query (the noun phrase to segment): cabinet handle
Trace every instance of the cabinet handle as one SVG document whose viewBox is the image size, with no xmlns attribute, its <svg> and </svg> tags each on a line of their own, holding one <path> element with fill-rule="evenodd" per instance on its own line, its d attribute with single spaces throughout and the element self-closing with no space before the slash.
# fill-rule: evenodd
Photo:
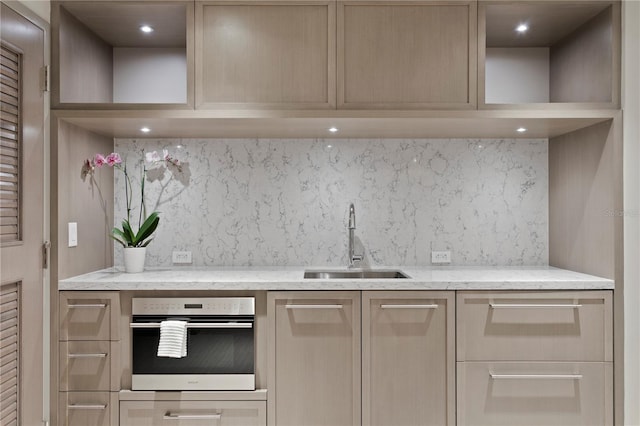
<svg viewBox="0 0 640 426">
<path fill-rule="evenodd" d="M 69 409 L 93 410 L 103 410 L 107 407 L 106 406 L 105 404 L 70 404 L 66 406 Z"/>
<path fill-rule="evenodd" d="M 163 419 L 168 420 L 187 420 L 185 419 L 194 420 L 200 419 L 203 420 L 220 420 L 222 416 L 221 414 L 175 414 L 168 411 L 163 417 Z"/>
<path fill-rule="evenodd" d="M 68 353 L 68 358 L 103 358 L 107 356 L 107 353 L 70 353 L 69 355 Z"/>
<path fill-rule="evenodd" d="M 108 305 L 103 303 L 101 304 L 68 304 L 67 307 L 70 308 L 104 308 Z"/>
<path fill-rule="evenodd" d="M 550 379 L 554 380 L 557 379 L 580 380 L 583 376 L 580 374 L 499 374 L 489 373 L 492 379 Z"/>
<path fill-rule="evenodd" d="M 490 307 L 495 309 L 498 308 L 512 308 L 516 309 L 523 308 L 546 308 L 569 309 L 576 309 L 583 306 L 580 304 L 508 304 L 490 303 Z"/>
<path fill-rule="evenodd" d="M 287 309 L 342 309 L 344 305 L 340 304 L 288 304 L 284 306 Z"/>
<path fill-rule="evenodd" d="M 233 328 L 237 329 L 244 328 L 252 328 L 254 324 L 250 323 L 244 323 L 231 322 L 227 323 L 188 323 L 186 327 L 189 329 L 226 329 Z M 130 323 L 130 328 L 139 329 L 160 328 L 162 323 Z"/>
<path fill-rule="evenodd" d="M 382 309 L 437 309 L 439 305 L 435 304 L 381 304 L 380 307 Z"/>
</svg>

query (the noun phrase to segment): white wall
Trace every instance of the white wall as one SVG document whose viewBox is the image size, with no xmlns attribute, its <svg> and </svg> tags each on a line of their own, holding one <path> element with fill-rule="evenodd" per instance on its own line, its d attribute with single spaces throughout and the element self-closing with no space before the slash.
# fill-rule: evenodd
<svg viewBox="0 0 640 426">
<path fill-rule="evenodd" d="M 42 18 L 49 23 L 50 21 L 50 0 L 17 0 L 23 4 Z"/>
<path fill-rule="evenodd" d="M 623 1 L 623 86 L 622 101 L 623 105 L 624 171 L 624 265 L 625 331 L 624 335 L 625 363 L 624 367 L 625 385 L 625 414 L 624 425 L 640 425 L 640 342 L 640 269 L 638 259 L 640 259 L 640 169 L 638 165 L 640 161 L 640 83 L 638 77 L 640 73 L 640 12 L 640 3 L 636 0 Z"/>
<path fill-rule="evenodd" d="M 185 48 L 113 48 L 113 102 L 118 103 L 187 103 L 187 70 Z"/>
<path fill-rule="evenodd" d="M 485 103 L 544 103 L 549 102 L 549 48 L 488 48 L 486 52 L 485 73 Z"/>
</svg>

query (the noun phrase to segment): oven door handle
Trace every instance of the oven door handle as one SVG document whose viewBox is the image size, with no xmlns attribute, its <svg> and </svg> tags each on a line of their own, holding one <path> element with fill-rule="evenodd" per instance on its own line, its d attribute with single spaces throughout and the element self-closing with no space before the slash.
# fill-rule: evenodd
<svg viewBox="0 0 640 426">
<path fill-rule="evenodd" d="M 214 323 L 188 323 L 187 326 L 188 329 L 248 329 L 253 328 L 253 323 L 249 322 L 240 323 L 236 322 L 224 322 L 218 323 L 212 322 Z M 133 322 L 135 323 L 130 323 L 130 328 L 160 328 L 161 324 L 160 322 L 154 323 L 137 323 Z"/>
</svg>

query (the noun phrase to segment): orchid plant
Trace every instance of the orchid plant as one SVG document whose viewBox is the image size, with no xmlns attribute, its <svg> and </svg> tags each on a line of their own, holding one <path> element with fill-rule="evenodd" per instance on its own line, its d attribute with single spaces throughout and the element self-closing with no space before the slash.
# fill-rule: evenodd
<svg viewBox="0 0 640 426">
<path fill-rule="evenodd" d="M 182 169 L 179 160 L 169 155 L 168 150 L 164 149 L 161 155 L 156 151 L 146 153 L 142 162 L 142 169 L 140 179 L 141 203 L 136 232 L 131 223 L 132 197 L 133 189 L 131 178 L 126 164 L 118 153 L 110 153 L 106 157 L 98 152 L 92 159 L 86 159 L 83 165 L 82 174 L 83 179 L 88 175 L 93 176 L 96 170 L 102 167 L 111 167 L 122 172 L 125 178 L 126 219 L 122 221 L 121 228 L 114 227 L 111 232 L 110 237 L 125 247 L 145 247 L 153 240 L 152 236 L 159 223 L 159 214 L 156 210 L 147 216 L 145 202 L 145 182 L 148 169 L 146 165 L 158 165 L 171 166 L 181 173 Z"/>
</svg>

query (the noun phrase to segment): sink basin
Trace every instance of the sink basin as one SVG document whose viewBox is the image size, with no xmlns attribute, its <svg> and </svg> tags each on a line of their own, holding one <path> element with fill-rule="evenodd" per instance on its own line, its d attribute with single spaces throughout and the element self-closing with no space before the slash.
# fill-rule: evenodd
<svg viewBox="0 0 640 426">
<path fill-rule="evenodd" d="M 312 270 L 304 272 L 304 279 L 406 279 L 410 277 L 401 271 L 395 270 L 353 270 L 341 271 Z"/>
</svg>

